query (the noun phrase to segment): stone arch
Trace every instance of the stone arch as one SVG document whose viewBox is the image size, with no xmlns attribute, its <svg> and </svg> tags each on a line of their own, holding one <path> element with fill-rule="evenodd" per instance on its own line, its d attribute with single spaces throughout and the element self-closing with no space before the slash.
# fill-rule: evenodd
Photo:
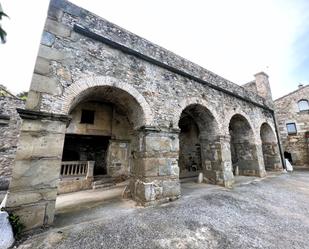
<svg viewBox="0 0 309 249">
<path fill-rule="evenodd" d="M 219 120 L 219 116 L 215 108 L 215 106 L 208 101 L 202 98 L 196 97 L 191 97 L 183 100 L 178 104 L 179 108 L 175 111 L 174 119 L 172 120 L 173 124 L 174 127 L 178 127 L 178 123 L 181 117 L 183 110 L 189 106 L 192 105 L 196 104 L 204 107 L 210 112 L 217 124 L 220 132 L 221 134 L 222 129 L 221 124 L 217 121 Z"/>
<path fill-rule="evenodd" d="M 264 160 L 265 170 L 282 170 L 280 154 L 277 140 L 276 133 L 275 133 L 273 128 L 269 123 L 265 122 L 263 122 L 260 127 L 260 135 L 262 146 L 263 158 Z"/>
<path fill-rule="evenodd" d="M 180 106 L 182 107 L 180 114 L 178 112 L 176 116 L 179 120 L 177 122 L 180 129 L 179 140 L 179 158 L 180 176 L 183 177 L 194 174 L 195 171 L 204 173 L 204 180 L 211 183 L 227 186 L 231 186 L 233 179 L 228 176 L 232 176 L 230 169 L 224 167 L 225 163 L 223 148 L 226 148 L 222 141 L 222 136 L 217 119 L 218 115 L 209 108 L 206 101 L 196 98 L 191 98 L 182 102 Z M 174 123 L 175 125 L 176 120 L 175 118 Z"/>
<path fill-rule="evenodd" d="M 150 107 L 148 103 L 141 93 L 128 83 L 121 82 L 117 79 L 112 77 L 106 76 L 101 76 L 99 77 L 91 77 L 83 78 L 77 81 L 67 88 L 65 89 L 64 94 L 60 97 L 60 101 L 62 104 L 61 113 L 65 114 L 69 114 L 70 110 L 80 101 L 80 99 L 91 91 L 101 88 L 101 89 L 105 88 L 107 90 L 114 89 L 119 91 L 119 93 L 125 93 L 130 96 L 132 100 L 136 105 L 136 107 L 140 109 L 141 119 L 138 121 L 135 120 L 135 127 L 139 127 L 145 125 L 151 125 L 153 122 L 153 114 Z"/>
<path fill-rule="evenodd" d="M 274 125 L 272 125 L 274 124 L 265 119 L 262 119 L 260 123 L 259 121 L 258 129 L 259 127 L 259 132 L 260 132 L 262 127 L 264 124 L 268 126 L 271 130 L 273 134 L 275 137 L 275 138 L 277 142 L 277 137 Z"/>
<path fill-rule="evenodd" d="M 258 153 L 258 150 L 255 137 L 253 126 L 249 122 L 248 118 L 243 115 L 237 113 L 232 116 L 229 122 L 230 145 L 231 151 L 231 157 L 232 161 L 233 171 L 235 175 L 261 175 L 260 172 Z"/>
<path fill-rule="evenodd" d="M 237 110 L 229 112 L 230 113 L 225 114 L 225 120 L 228 122 L 225 122 L 224 133 L 230 135 L 229 127 L 231 119 L 234 117 L 232 116 L 238 115 L 243 116 L 246 121 L 249 125 L 250 129 L 252 130 L 253 134 L 254 143 L 258 143 L 258 138 L 257 134 L 259 134 L 259 130 L 257 133 L 257 128 L 254 127 L 256 127 L 253 123 L 249 115 L 246 113 L 242 111 L 237 109 Z"/>
</svg>

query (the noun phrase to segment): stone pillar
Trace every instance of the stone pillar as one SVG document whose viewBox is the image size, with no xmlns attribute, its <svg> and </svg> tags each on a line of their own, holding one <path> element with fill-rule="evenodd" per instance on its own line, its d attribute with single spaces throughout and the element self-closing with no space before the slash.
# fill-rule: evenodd
<svg viewBox="0 0 309 249">
<path fill-rule="evenodd" d="M 94 169 L 95 161 L 88 161 L 87 164 L 87 172 L 86 179 L 92 180 L 93 179 L 93 175 Z"/>
<path fill-rule="evenodd" d="M 4 207 L 15 214 L 20 216 L 21 222 L 25 225 L 27 230 L 44 225 L 52 224 L 54 218 L 55 208 L 55 204 L 57 193 L 57 186 L 59 178 L 66 125 L 68 118 L 66 115 L 59 115 L 35 111 L 17 109 L 20 115 L 23 120 L 22 124 L 15 161 L 13 166 L 12 177 Z"/>
<path fill-rule="evenodd" d="M 142 205 L 147 206 L 165 202 L 177 199 L 180 195 L 179 170 L 178 164 L 179 148 L 179 141 L 178 137 L 179 133 L 178 129 L 147 127 L 143 127 L 138 130 L 138 145 L 136 151 L 132 151 L 133 155 L 133 163 L 131 171 L 132 175 L 131 179 L 130 188 L 133 199 Z"/>
<path fill-rule="evenodd" d="M 209 183 L 221 185 L 227 187 L 232 187 L 234 182 L 234 178 L 232 170 L 231 156 L 230 147 L 230 136 L 209 136 L 206 134 L 201 134 L 200 137 L 201 150 L 202 164 L 204 176 L 204 180 Z"/>
<path fill-rule="evenodd" d="M 252 144 L 251 146 L 256 148 L 257 152 L 257 159 L 258 167 L 255 171 L 255 176 L 264 177 L 266 176 L 266 172 L 265 168 L 263 152 L 262 145 L 262 143 L 257 143 L 259 144 Z"/>
<path fill-rule="evenodd" d="M 239 140 L 239 144 L 238 144 L 242 149 L 243 150 L 241 154 L 238 162 L 239 170 L 239 175 L 252 176 L 264 177 L 266 174 L 264 163 L 262 147 L 261 143 L 257 144 L 253 142 L 246 139 L 242 140 L 244 141 Z M 237 150 L 241 152 L 241 149 Z"/>
<path fill-rule="evenodd" d="M 262 148 L 264 161 L 265 169 L 268 170 L 277 171 L 281 171 L 282 169 L 282 164 L 278 147 L 278 144 L 275 142 L 262 142 Z"/>
</svg>

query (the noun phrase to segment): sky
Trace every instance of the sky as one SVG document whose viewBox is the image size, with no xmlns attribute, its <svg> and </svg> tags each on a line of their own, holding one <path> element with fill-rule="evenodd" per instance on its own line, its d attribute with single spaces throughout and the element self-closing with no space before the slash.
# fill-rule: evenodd
<svg viewBox="0 0 309 249">
<path fill-rule="evenodd" d="M 273 97 L 278 98 L 296 89 L 300 83 L 309 84 L 309 0 L 198 0 L 129 0 L 72 0 L 72 2 L 128 30 L 177 54 L 239 85 L 252 81 L 256 72 L 265 71 L 269 76 Z M 29 89 L 32 75 L 49 2 L 48 0 L 0 0 L 3 10 L 11 17 L 1 21 L 1 25 L 8 33 L 6 44 L 0 44 L 0 84 L 4 85 L 15 94 Z"/>
</svg>

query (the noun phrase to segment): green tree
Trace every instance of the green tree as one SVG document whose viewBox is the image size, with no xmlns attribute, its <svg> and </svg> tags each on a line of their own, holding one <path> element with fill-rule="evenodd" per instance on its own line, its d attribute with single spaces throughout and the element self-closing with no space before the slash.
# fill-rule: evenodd
<svg viewBox="0 0 309 249">
<path fill-rule="evenodd" d="M 5 43 L 6 41 L 6 36 L 7 34 L 2 28 L 0 23 L 0 41 L 1 43 Z M 3 16 L 8 17 L 3 11 L 1 4 L 0 2 L 0 19 L 1 21 Z"/>
<path fill-rule="evenodd" d="M 23 100 L 26 100 L 28 95 L 28 92 L 24 91 L 16 95 L 18 97 Z"/>
</svg>

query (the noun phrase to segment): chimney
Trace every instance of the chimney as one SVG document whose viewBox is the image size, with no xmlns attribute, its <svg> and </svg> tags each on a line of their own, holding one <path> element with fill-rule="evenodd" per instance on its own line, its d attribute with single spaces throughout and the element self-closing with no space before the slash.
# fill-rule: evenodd
<svg viewBox="0 0 309 249">
<path fill-rule="evenodd" d="M 268 78 L 270 77 L 264 72 L 260 72 L 254 75 L 255 77 L 256 86 L 258 95 L 259 95 L 265 99 L 272 102 L 272 95 Z"/>
<path fill-rule="evenodd" d="M 298 87 L 299 89 L 303 87 L 303 84 L 301 83 L 299 83 Z"/>
</svg>

